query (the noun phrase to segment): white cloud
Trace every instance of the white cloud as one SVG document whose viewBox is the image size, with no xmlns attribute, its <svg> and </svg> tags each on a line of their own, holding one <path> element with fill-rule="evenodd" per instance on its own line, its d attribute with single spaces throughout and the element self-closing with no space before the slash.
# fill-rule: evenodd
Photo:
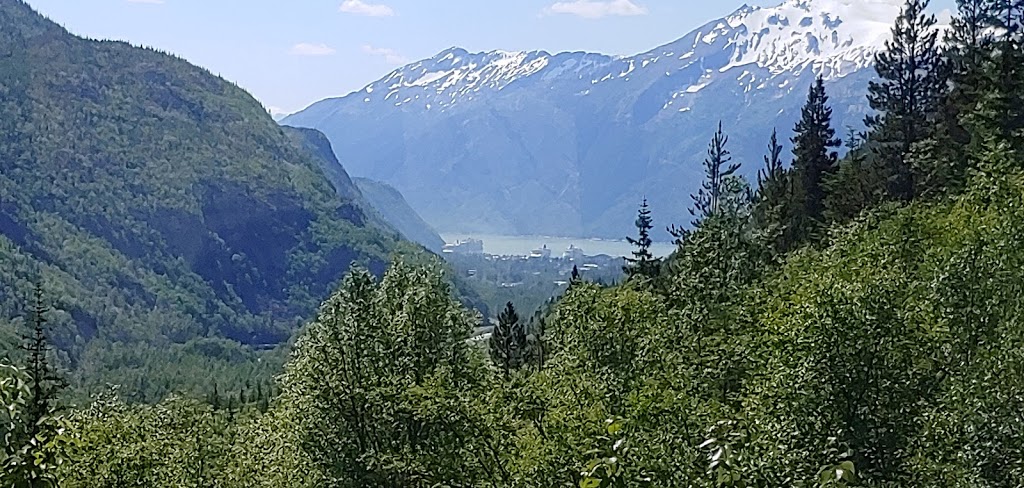
<svg viewBox="0 0 1024 488">
<path fill-rule="evenodd" d="M 557 2 L 544 10 L 545 14 L 568 14 L 590 19 L 595 19 L 610 16 L 636 16 L 648 14 L 648 9 L 629 0 L 574 0 Z"/>
<path fill-rule="evenodd" d="M 266 106 L 268 113 L 272 116 L 275 121 L 279 121 L 283 119 L 289 115 L 293 113 L 293 111 L 283 109 L 279 107 L 275 106 Z"/>
<path fill-rule="evenodd" d="M 367 54 L 375 56 L 382 57 L 388 64 L 401 65 L 409 63 L 410 60 L 391 48 L 381 48 L 368 45 L 362 46 L 362 51 Z"/>
<path fill-rule="evenodd" d="M 367 3 L 361 0 L 345 0 L 338 9 L 342 12 L 359 15 L 374 17 L 390 17 L 395 15 L 394 10 L 389 5 Z"/>
<path fill-rule="evenodd" d="M 159 5 L 165 4 L 164 0 L 126 0 L 127 3 L 136 4 Z"/>
<path fill-rule="evenodd" d="M 326 56 L 334 54 L 336 52 L 334 48 L 322 43 L 298 43 L 293 46 L 290 51 L 290 54 L 298 56 Z"/>
</svg>

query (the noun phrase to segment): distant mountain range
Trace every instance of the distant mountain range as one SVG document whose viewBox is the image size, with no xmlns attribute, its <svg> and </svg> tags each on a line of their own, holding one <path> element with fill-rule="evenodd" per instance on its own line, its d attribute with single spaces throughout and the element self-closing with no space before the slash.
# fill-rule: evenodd
<svg viewBox="0 0 1024 488">
<path fill-rule="evenodd" d="M 777 127 L 784 142 L 789 136 L 812 80 L 819 72 L 826 80 L 838 132 L 845 133 L 845 126 L 859 127 L 868 110 L 865 100 L 867 83 L 873 76 L 873 55 L 883 47 L 903 0 L 790 0 L 777 7 L 763 8 L 745 6 L 725 17 L 709 22 L 676 41 L 635 56 L 616 57 L 592 53 L 505 52 L 470 53 L 457 47 L 403 67 L 347 96 L 322 101 L 284 119 L 285 124 L 318 129 L 325 133 L 352 174 L 382 181 L 396 187 L 433 227 L 444 232 L 620 237 L 631 233 L 636 209 L 644 195 L 652 202 L 658 226 L 688 221 L 689 196 L 700 184 L 706 145 L 720 119 L 731 137 L 728 146 L 748 177 L 755 175 L 771 131 Z"/>
</svg>

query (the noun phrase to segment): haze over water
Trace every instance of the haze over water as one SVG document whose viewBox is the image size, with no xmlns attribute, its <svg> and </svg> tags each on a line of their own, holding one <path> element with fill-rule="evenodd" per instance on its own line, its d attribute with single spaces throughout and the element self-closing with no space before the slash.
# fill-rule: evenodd
<svg viewBox="0 0 1024 488">
<path fill-rule="evenodd" d="M 635 248 L 625 240 L 611 240 L 592 238 L 553 237 L 547 236 L 514 236 L 475 234 L 444 233 L 440 236 L 448 243 L 454 243 L 459 240 L 471 238 L 483 240 L 484 253 L 495 255 L 504 255 L 521 256 L 528 255 L 533 250 L 538 249 L 545 245 L 552 250 L 552 257 L 560 257 L 571 244 L 583 250 L 584 254 L 589 256 L 604 254 L 612 256 L 628 256 Z M 652 244 L 651 250 L 655 257 L 665 257 L 675 250 L 675 245 L 671 243 L 656 242 Z"/>
</svg>

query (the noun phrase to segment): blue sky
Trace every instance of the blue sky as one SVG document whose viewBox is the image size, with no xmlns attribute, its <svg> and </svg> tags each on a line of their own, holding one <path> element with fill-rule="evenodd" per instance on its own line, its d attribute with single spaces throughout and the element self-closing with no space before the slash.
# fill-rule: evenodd
<svg viewBox="0 0 1024 488">
<path fill-rule="evenodd" d="M 502 50 L 592 51 L 613 54 L 636 54 L 677 39 L 708 20 L 730 14 L 744 1 L 700 0 L 193 0 L 27 0 L 34 8 L 77 34 L 104 39 L 117 39 L 170 51 L 242 85 L 274 111 L 294 112 L 322 98 L 347 94 L 387 74 L 398 65 L 431 56 L 453 45 L 473 51 Z M 951 8 L 955 0 L 934 0 L 937 8 Z M 746 1 L 754 5 L 775 5 L 782 0 Z"/>
</svg>

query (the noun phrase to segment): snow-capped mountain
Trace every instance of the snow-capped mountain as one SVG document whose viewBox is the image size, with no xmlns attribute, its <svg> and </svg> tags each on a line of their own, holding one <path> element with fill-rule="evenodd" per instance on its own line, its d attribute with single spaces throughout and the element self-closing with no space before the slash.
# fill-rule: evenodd
<svg viewBox="0 0 1024 488">
<path fill-rule="evenodd" d="M 903 0 L 791 0 L 771 8 L 743 6 L 729 16 L 709 22 L 680 39 L 636 56 L 618 57 L 589 53 L 506 52 L 470 53 L 456 47 L 398 69 L 348 96 L 322 101 L 284 120 L 285 124 L 317 128 L 327 134 L 345 164 L 353 174 L 384 180 L 397 187 L 431 224 L 443 231 L 537 234 L 623 236 L 630 232 L 637 202 L 646 194 L 662 224 L 686 222 L 689 196 L 700 182 L 704 149 L 719 119 L 732 136 L 730 149 L 751 176 L 759 166 L 761 151 L 774 127 L 785 139 L 795 122 L 810 83 L 819 72 L 826 80 L 835 110 L 835 127 L 858 126 L 866 112 L 864 99 L 875 53 L 883 47 Z"/>
</svg>

